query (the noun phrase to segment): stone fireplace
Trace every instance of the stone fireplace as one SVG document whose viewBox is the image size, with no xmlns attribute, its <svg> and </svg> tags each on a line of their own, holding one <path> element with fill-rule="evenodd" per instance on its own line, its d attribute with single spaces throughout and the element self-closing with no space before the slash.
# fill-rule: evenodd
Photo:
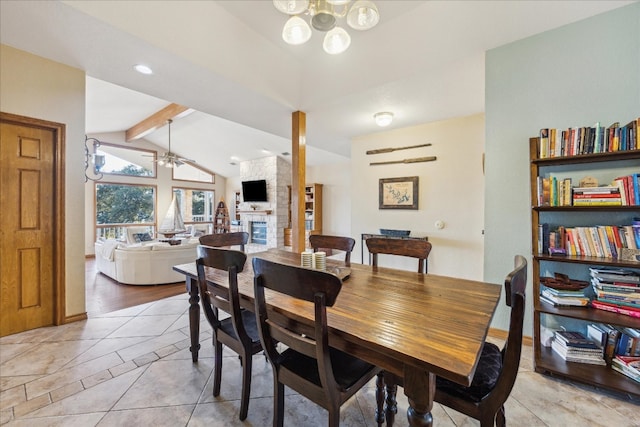
<svg viewBox="0 0 640 427">
<path fill-rule="evenodd" d="M 272 156 L 240 163 L 240 180 L 247 181 L 264 179 L 267 183 L 267 202 L 241 202 L 239 206 L 240 218 L 243 230 L 249 233 L 249 243 L 264 245 L 268 248 L 284 247 L 284 236 L 283 229 L 288 226 L 287 187 L 291 182 L 291 165 L 285 160 L 276 156 Z"/>
</svg>

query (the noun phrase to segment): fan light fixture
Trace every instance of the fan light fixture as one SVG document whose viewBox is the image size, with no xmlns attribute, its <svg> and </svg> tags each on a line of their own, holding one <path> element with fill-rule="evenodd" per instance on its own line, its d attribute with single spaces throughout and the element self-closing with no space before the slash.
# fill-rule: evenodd
<svg viewBox="0 0 640 427">
<path fill-rule="evenodd" d="M 291 16 L 284 26 L 282 36 L 285 42 L 292 45 L 298 45 L 306 43 L 312 36 L 311 26 L 318 31 L 326 33 L 323 42 L 323 49 L 330 54 L 338 54 L 344 52 L 349 46 L 351 42 L 351 37 L 345 29 L 338 25 L 338 20 L 346 17 L 346 23 L 353 29 L 361 31 L 373 28 L 379 21 L 380 16 L 377 7 L 371 0 L 357 0 L 349 7 L 350 0 L 273 0 L 274 6 L 281 12 Z M 310 25 L 302 16 L 309 16 Z"/>
<path fill-rule="evenodd" d="M 377 125 L 381 127 L 385 127 L 391 124 L 393 120 L 394 115 L 390 112 L 381 112 L 374 114 L 374 118 Z"/>
<path fill-rule="evenodd" d="M 182 158 L 171 152 L 171 124 L 173 120 L 167 120 L 168 128 L 168 147 L 169 151 L 164 153 L 157 161 L 158 166 L 163 166 L 163 165 L 167 168 L 171 168 L 178 167 L 188 162 L 195 162 L 194 160 L 186 159 Z"/>
</svg>

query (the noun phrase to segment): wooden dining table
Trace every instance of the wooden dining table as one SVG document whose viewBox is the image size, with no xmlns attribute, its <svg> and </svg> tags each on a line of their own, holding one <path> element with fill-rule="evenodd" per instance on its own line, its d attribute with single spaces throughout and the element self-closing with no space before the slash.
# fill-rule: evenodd
<svg viewBox="0 0 640 427">
<path fill-rule="evenodd" d="M 407 417 L 411 426 L 432 426 L 431 412 L 435 390 L 435 377 L 440 376 L 465 386 L 470 386 L 501 292 L 501 287 L 495 284 L 469 280 L 352 263 L 350 276 L 343 281 L 343 286 L 334 306 L 328 309 L 329 340 L 331 346 L 378 366 L 403 378 L 404 392 L 409 402 Z M 249 254 L 244 269 L 238 276 L 241 306 L 254 312 L 254 296 L 252 258 L 256 257 L 287 264 L 300 265 L 300 254 L 277 249 L 270 249 L 264 252 Z M 185 274 L 187 290 L 189 294 L 189 315 L 192 361 L 198 360 L 200 311 L 198 284 L 195 262 L 173 266 L 175 271 Z M 303 331 L 313 325 L 314 313 L 312 304 L 303 304 L 286 296 L 267 292 L 267 303 L 269 308 L 292 319 L 292 327 Z M 207 270 L 207 282 L 225 287 L 227 282 L 226 272 Z M 326 266 L 329 271 L 341 263 L 329 259 Z"/>
</svg>

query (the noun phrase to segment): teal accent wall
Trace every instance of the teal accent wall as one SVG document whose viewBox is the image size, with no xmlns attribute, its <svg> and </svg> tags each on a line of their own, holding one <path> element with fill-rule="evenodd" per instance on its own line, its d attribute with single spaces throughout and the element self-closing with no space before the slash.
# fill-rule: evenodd
<svg viewBox="0 0 640 427">
<path fill-rule="evenodd" d="M 514 254 L 523 254 L 531 261 L 531 227 L 528 140 L 538 134 L 540 127 L 559 128 L 593 126 L 597 121 L 606 126 L 618 121 L 623 125 L 640 116 L 640 3 L 635 3 L 628 6 L 490 50 L 486 54 L 486 89 L 485 112 L 486 116 L 485 237 L 484 278 L 488 282 L 503 283 L 505 276 L 512 268 Z M 508 312 L 501 303 L 493 322 L 493 328 L 508 329 Z M 525 321 L 525 335 L 532 336 L 532 301 L 530 277 L 528 289 L 527 314 Z"/>
</svg>

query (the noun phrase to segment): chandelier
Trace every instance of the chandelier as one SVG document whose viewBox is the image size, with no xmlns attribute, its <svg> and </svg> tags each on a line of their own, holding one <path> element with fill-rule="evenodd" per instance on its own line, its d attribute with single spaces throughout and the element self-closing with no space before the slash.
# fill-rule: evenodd
<svg viewBox="0 0 640 427">
<path fill-rule="evenodd" d="M 349 46 L 351 42 L 351 37 L 345 29 L 338 25 L 338 19 L 346 18 L 348 26 L 356 30 L 363 31 L 373 28 L 379 21 L 379 11 L 373 2 L 368 0 L 357 0 L 350 6 L 350 0 L 273 0 L 274 5 L 279 11 L 292 16 L 285 23 L 282 33 L 282 37 L 286 43 L 294 45 L 305 44 L 311 37 L 312 33 L 311 26 L 315 29 L 326 33 L 323 42 L 323 49 L 330 54 L 338 54 L 344 52 Z M 303 17 L 308 17 L 311 27 L 307 22 Z"/>
</svg>

